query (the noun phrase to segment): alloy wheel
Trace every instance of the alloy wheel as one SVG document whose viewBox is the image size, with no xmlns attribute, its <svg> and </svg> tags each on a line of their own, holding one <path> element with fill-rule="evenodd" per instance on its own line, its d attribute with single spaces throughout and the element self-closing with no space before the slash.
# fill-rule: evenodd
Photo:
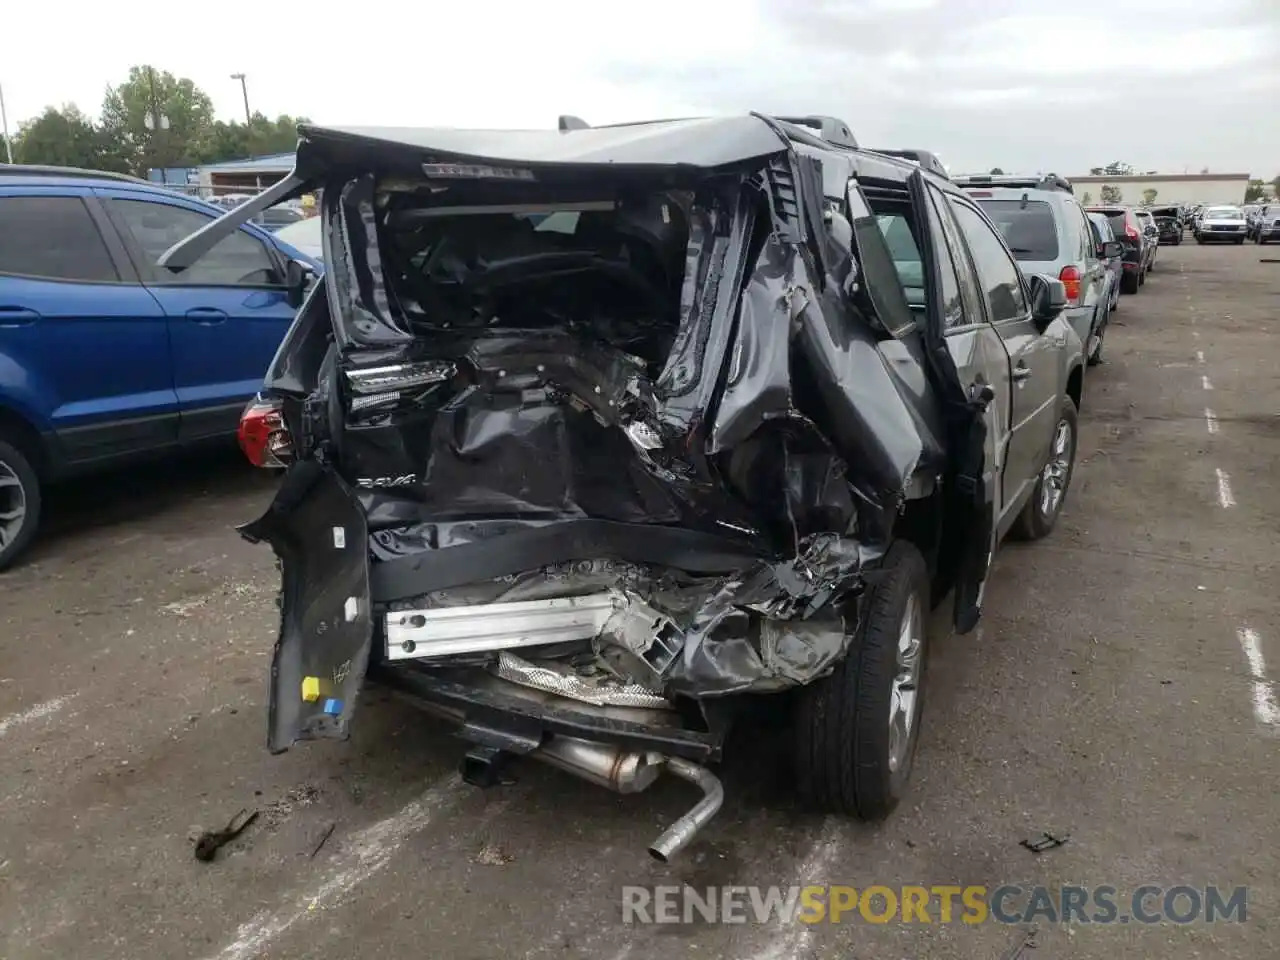
<svg viewBox="0 0 1280 960">
<path fill-rule="evenodd" d="M 918 598 L 913 594 L 908 600 L 903 613 L 896 653 L 895 670 L 891 688 L 889 726 L 889 770 L 896 773 L 907 761 L 916 724 L 920 692 L 919 687 L 922 670 L 923 634 L 923 619 Z"/>
<path fill-rule="evenodd" d="M 16 539 L 24 524 L 27 512 L 27 503 L 26 492 L 15 470 L 6 462 L 0 460 L 0 550 Z"/>
<path fill-rule="evenodd" d="M 1042 472 L 1041 497 L 1040 509 L 1043 516 L 1047 518 L 1053 517 L 1061 505 L 1070 473 L 1072 445 L 1072 426 L 1065 418 L 1060 420 L 1056 428 L 1049 458 Z"/>
</svg>

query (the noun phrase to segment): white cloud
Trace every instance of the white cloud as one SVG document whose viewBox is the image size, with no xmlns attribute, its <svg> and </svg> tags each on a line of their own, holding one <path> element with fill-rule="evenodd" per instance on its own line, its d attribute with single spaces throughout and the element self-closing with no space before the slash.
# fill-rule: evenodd
<svg viewBox="0 0 1280 960">
<path fill-rule="evenodd" d="M 191 79 L 211 96 L 223 120 L 242 116 L 239 84 L 228 75 L 245 71 L 251 107 L 272 116 L 285 112 L 331 123 L 549 127 L 562 112 L 595 122 L 754 109 L 841 115 L 865 143 L 908 144 L 947 153 L 963 168 L 1081 169 L 1120 157 L 1145 169 L 1253 167 L 1270 179 L 1280 156 L 1280 124 L 1262 122 L 1280 101 L 1280 23 L 1271 0 L 1080 0 L 1066 7 L 1050 0 L 735 0 L 650 0 L 627 8 L 583 0 L 473 0 L 463 3 L 424 3 L 419 0 L 298 8 L 264 4 L 245 14 L 102 18 L 88 0 L 64 0 L 57 7 L 11 3 L 5 8 L 0 69 L 11 125 L 67 100 L 96 115 L 107 84 L 122 81 L 130 65 L 148 63 Z M 346 20 L 326 23 L 330 11 Z"/>
</svg>

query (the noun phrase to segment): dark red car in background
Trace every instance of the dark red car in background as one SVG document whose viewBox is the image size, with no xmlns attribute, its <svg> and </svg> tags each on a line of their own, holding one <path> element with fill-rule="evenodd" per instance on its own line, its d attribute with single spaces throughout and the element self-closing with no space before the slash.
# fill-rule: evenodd
<svg viewBox="0 0 1280 960">
<path fill-rule="evenodd" d="M 1146 244 L 1143 228 L 1131 208 L 1123 205 L 1094 205 L 1086 207 L 1086 211 L 1104 214 L 1111 224 L 1115 238 L 1123 244 L 1123 273 L 1121 279 L 1121 291 L 1133 295 L 1144 282 L 1147 265 Z"/>
</svg>

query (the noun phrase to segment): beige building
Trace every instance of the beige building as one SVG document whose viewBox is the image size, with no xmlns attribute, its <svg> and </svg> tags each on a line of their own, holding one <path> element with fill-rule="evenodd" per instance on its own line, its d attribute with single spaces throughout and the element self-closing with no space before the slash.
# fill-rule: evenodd
<svg viewBox="0 0 1280 960">
<path fill-rule="evenodd" d="M 1147 189 L 1156 191 L 1155 203 L 1179 203 L 1242 204 L 1250 177 L 1248 173 L 1219 173 L 1215 174 L 1160 174 L 1117 176 L 1068 176 L 1074 188 L 1075 195 L 1083 203 L 1102 203 L 1102 187 L 1109 185 L 1120 191 L 1120 202 L 1135 205 L 1145 203 Z"/>
</svg>

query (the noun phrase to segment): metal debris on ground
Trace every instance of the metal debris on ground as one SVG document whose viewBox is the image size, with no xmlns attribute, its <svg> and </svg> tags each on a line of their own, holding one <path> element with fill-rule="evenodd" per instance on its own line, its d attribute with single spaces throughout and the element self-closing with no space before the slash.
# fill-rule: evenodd
<svg viewBox="0 0 1280 960">
<path fill-rule="evenodd" d="M 318 842 L 312 851 L 309 857 L 314 858 L 319 852 L 331 836 L 336 828 L 336 822 L 331 822 L 323 832 Z"/>
<path fill-rule="evenodd" d="M 1019 960 L 1025 956 L 1026 952 L 1037 948 L 1038 944 L 1036 940 L 1037 928 L 1033 927 L 1023 931 L 1019 931 L 1016 942 L 1001 955 L 1000 960 Z"/>
<path fill-rule="evenodd" d="M 239 835 L 258 818 L 258 811 L 249 812 L 243 808 L 231 819 L 226 828 L 216 831 L 207 831 L 200 834 L 195 843 L 194 853 L 196 858 L 203 862 L 211 862 L 215 859 L 217 851 Z"/>
<path fill-rule="evenodd" d="M 1070 834 L 1054 835 L 1044 831 L 1038 838 L 1032 840 L 1024 839 L 1020 841 L 1020 845 L 1032 852 L 1038 854 L 1046 850 L 1055 848 L 1065 845 L 1070 839 Z"/>
</svg>

